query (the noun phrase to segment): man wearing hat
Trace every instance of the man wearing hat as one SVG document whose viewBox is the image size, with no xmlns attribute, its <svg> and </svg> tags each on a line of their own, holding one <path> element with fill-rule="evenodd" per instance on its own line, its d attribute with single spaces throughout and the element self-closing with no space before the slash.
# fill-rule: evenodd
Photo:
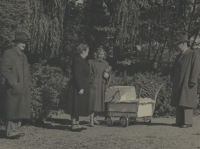
<svg viewBox="0 0 200 149">
<path fill-rule="evenodd" d="M 188 48 L 187 44 L 189 41 L 186 36 L 180 36 L 182 37 L 177 37 L 176 42 L 174 42 L 175 47 L 179 50 L 180 50 L 180 54 L 178 55 L 174 65 L 172 69 L 172 73 L 171 77 L 173 85 L 172 89 L 171 102 L 171 106 L 176 107 L 176 123 L 172 125 L 178 126 L 183 128 L 192 127 L 193 121 L 192 123 L 193 110 L 197 105 L 197 80 L 199 76 L 200 70 L 200 56 L 198 51 Z"/>
<path fill-rule="evenodd" d="M 5 50 L 2 58 L 1 65 L 1 72 L 6 81 L 5 80 L 6 102 L 5 106 L 6 112 L 6 137 L 9 138 L 13 139 L 18 138 L 24 134 L 19 132 L 19 128 L 21 124 L 21 120 L 24 119 L 30 119 L 31 103 L 30 84 L 29 71 L 29 67 L 26 55 L 22 52 L 25 48 L 27 40 L 27 36 L 25 33 L 21 32 L 17 32 L 15 35 L 15 40 L 13 41 L 15 44 L 12 48 Z"/>
</svg>

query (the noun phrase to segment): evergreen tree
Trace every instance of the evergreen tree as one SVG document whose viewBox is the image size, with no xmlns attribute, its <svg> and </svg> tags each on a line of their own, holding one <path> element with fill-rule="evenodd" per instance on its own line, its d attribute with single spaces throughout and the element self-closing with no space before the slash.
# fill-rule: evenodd
<svg viewBox="0 0 200 149">
<path fill-rule="evenodd" d="M 31 11 L 29 6 L 27 0 L 1 0 L 0 3 L 0 25 L 1 23 L 0 32 L 0 46 L 1 52 L 14 38 L 15 32 L 18 31 L 24 31 L 28 36 L 30 35 L 29 33 L 30 17 Z"/>
</svg>

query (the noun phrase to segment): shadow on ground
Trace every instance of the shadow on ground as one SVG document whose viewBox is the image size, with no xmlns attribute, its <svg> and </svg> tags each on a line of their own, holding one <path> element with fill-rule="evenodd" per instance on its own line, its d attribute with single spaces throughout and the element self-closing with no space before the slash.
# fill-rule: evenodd
<svg viewBox="0 0 200 149">
<path fill-rule="evenodd" d="M 36 121 L 34 124 L 31 124 L 36 127 L 40 127 L 48 129 L 52 129 L 61 130 L 71 131 L 71 120 L 67 119 L 62 119 L 52 118 L 48 118 L 45 122 L 41 120 Z M 87 125 L 85 126 L 89 125 L 89 122 L 85 121 L 80 121 L 79 124 L 82 125 Z"/>
<path fill-rule="evenodd" d="M 0 130 L 0 139 L 3 138 L 5 138 L 5 130 Z"/>
<path fill-rule="evenodd" d="M 149 123 L 147 122 L 143 122 L 139 121 L 138 123 L 138 121 L 134 122 L 130 121 L 132 122 L 129 122 L 129 126 L 136 125 L 140 125 L 155 126 L 171 126 L 171 124 L 167 123 L 157 123 L 153 122 Z M 117 120 L 113 122 L 113 126 L 120 126 L 120 124 L 119 120 Z M 105 121 L 102 120 L 98 122 L 102 123 L 100 124 L 103 125 L 107 125 Z"/>
</svg>

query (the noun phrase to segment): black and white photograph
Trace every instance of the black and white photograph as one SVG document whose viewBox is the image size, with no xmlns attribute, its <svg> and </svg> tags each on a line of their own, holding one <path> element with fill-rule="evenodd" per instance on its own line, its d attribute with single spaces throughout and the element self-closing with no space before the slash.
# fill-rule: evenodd
<svg viewBox="0 0 200 149">
<path fill-rule="evenodd" d="M 0 149 L 200 149 L 200 0 L 0 0 Z"/>
</svg>

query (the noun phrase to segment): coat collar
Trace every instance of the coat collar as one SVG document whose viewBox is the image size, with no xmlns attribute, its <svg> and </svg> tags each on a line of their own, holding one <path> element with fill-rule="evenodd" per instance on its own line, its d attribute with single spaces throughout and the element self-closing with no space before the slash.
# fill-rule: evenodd
<svg viewBox="0 0 200 149">
<path fill-rule="evenodd" d="M 23 52 L 22 52 L 17 48 L 19 47 L 14 47 L 13 49 L 17 54 L 20 58 L 22 60 L 24 60 L 24 56 Z"/>
<path fill-rule="evenodd" d="M 183 52 L 182 55 L 186 55 L 190 50 L 191 52 L 191 49 L 189 48 Z"/>
<path fill-rule="evenodd" d="M 85 61 L 84 57 L 83 59 L 79 54 L 76 54 L 75 57 L 77 57 L 82 60 Z"/>
<path fill-rule="evenodd" d="M 22 56 L 22 52 L 17 48 L 19 47 L 15 47 L 13 48 L 16 53 L 20 56 Z"/>
<path fill-rule="evenodd" d="M 189 47 L 184 53 L 180 53 L 178 60 L 178 62 L 179 62 L 186 57 L 186 56 L 191 50 Z"/>
<path fill-rule="evenodd" d="M 76 54 L 75 56 L 74 54 L 74 59 L 76 57 L 80 59 L 88 64 L 90 63 L 85 59 L 83 58 L 78 54 Z"/>
</svg>

